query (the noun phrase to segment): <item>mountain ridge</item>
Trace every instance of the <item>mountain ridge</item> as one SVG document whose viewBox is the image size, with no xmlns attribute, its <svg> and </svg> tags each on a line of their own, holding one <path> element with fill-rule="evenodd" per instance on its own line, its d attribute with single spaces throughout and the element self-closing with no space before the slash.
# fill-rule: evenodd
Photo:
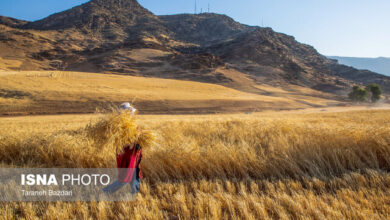
<svg viewBox="0 0 390 220">
<path fill-rule="evenodd" d="M 349 66 L 360 69 L 364 69 L 379 73 L 383 75 L 390 76 L 390 58 L 384 57 L 371 58 L 367 57 L 353 57 L 333 56 L 326 56 L 329 58 L 337 60 L 341 64 Z"/>
<path fill-rule="evenodd" d="M 143 7 L 135 0 L 93 0 L 84 4 L 34 22 L 26 22 L 4 17 L 0 19 L 0 49 L 13 52 L 12 56 L 7 52 L 0 53 L 5 69 L 20 70 L 43 69 L 115 73 L 142 76 L 148 76 L 209 82 L 230 86 L 235 85 L 238 89 L 249 90 L 259 94 L 261 90 L 249 89 L 249 85 L 237 85 L 236 78 L 245 77 L 257 84 L 267 84 L 274 85 L 293 84 L 344 96 L 352 85 L 376 82 L 380 84 L 385 92 L 390 92 L 390 78 L 368 71 L 360 70 L 343 65 L 318 53 L 312 46 L 296 42 L 295 37 L 276 32 L 271 29 L 245 25 L 235 21 L 228 16 L 211 13 L 193 14 L 184 14 L 157 16 Z M 228 69 L 235 70 L 240 76 L 234 77 L 225 74 Z"/>
</svg>

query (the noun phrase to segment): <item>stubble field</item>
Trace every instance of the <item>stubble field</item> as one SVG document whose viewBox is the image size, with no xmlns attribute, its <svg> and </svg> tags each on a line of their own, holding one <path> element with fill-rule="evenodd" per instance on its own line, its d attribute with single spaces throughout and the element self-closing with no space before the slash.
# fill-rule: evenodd
<svg viewBox="0 0 390 220">
<path fill-rule="evenodd" d="M 139 77 L 122 75 L 77 72 L 55 71 L 0 71 L 0 116 L 63 114 L 92 113 L 99 109 L 105 108 L 110 104 L 117 105 L 123 102 L 131 101 L 141 109 L 143 114 L 196 114 L 252 112 L 267 110 L 294 109 L 300 109 L 312 107 L 320 107 L 333 106 L 341 104 L 332 95 L 306 88 L 295 86 L 274 87 L 265 85 L 255 87 L 254 85 L 244 83 L 248 88 L 233 88 L 234 86 L 195 82 L 191 81 L 176 80 L 146 77 Z"/>
<path fill-rule="evenodd" d="M 157 139 L 155 146 L 144 150 L 142 165 L 145 178 L 136 202 L 56 202 L 4 203 L 0 204 L 1 219 L 130 219 L 197 219 L 201 218 L 216 219 L 389 219 L 390 212 L 390 110 L 373 110 L 332 113 L 263 113 L 253 114 L 186 116 L 138 116 L 138 122 L 144 129 L 153 131 Z M 0 118 L 0 162 L 2 167 L 115 167 L 115 153 L 108 149 L 97 147 L 86 135 L 86 124 L 94 125 L 103 115 L 68 115 L 7 118 Z"/>
</svg>

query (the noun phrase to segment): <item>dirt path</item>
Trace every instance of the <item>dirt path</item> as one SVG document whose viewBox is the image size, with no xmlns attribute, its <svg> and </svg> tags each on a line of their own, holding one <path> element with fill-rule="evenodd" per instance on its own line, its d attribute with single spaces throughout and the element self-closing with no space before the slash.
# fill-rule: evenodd
<svg viewBox="0 0 390 220">
<path fill-rule="evenodd" d="M 359 111 L 368 110 L 390 110 L 390 104 L 380 104 L 382 105 L 374 106 L 357 106 L 337 107 L 332 107 L 314 108 L 310 108 L 298 110 L 285 111 L 281 111 L 281 112 L 285 112 L 294 113 L 294 112 L 299 113 L 314 113 L 325 112 L 329 113 L 338 112 Z"/>
</svg>

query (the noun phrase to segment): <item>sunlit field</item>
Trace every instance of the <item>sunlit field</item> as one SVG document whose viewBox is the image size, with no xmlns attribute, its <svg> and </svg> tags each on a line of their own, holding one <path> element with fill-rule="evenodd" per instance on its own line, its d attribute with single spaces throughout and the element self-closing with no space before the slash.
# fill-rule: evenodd
<svg viewBox="0 0 390 220">
<path fill-rule="evenodd" d="M 280 88 L 263 85 L 257 89 L 249 84 L 250 91 L 245 92 L 248 88 L 240 90 L 221 85 L 189 81 L 120 75 L 77 72 L 53 71 L 0 71 L 0 115 L 40 115 L 74 113 L 93 113 L 98 108 L 105 108 L 109 104 L 118 104 L 128 100 L 136 104 L 140 109 L 144 109 L 143 113 L 154 114 L 183 114 L 249 112 L 264 110 L 297 109 L 312 107 L 322 107 L 339 105 L 332 95 L 297 86 L 286 86 L 285 90 Z"/>
<path fill-rule="evenodd" d="M 332 113 L 287 112 L 225 115 L 177 116 L 137 116 L 138 124 L 146 130 L 152 131 L 156 137 L 156 144 L 144 150 L 142 165 L 145 178 L 136 202 L 56 202 L 4 203 L 0 204 L 1 219 L 94 219 L 98 218 L 123 219 L 196 219 L 200 218 L 217 219 L 390 219 L 390 110 L 368 110 Z M 2 167 L 115 167 L 115 153 L 109 148 L 99 146 L 87 133 L 106 115 L 90 115 L 44 116 L 5 118 L 0 118 L 0 162 Z"/>
</svg>

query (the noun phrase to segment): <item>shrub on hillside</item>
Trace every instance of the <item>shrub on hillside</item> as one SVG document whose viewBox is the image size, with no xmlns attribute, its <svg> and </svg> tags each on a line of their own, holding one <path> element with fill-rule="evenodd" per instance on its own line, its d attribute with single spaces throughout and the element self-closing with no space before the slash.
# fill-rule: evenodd
<svg viewBox="0 0 390 220">
<path fill-rule="evenodd" d="M 380 100 L 381 98 L 382 91 L 380 86 L 377 84 L 374 83 L 372 84 L 367 85 L 365 90 L 366 90 L 370 98 L 371 102 L 376 102 Z"/>
<path fill-rule="evenodd" d="M 354 102 L 363 102 L 365 101 L 367 96 L 367 92 L 366 90 L 361 88 L 358 86 L 354 86 L 352 90 L 349 94 L 349 96 L 348 94 L 350 100 Z"/>
</svg>

